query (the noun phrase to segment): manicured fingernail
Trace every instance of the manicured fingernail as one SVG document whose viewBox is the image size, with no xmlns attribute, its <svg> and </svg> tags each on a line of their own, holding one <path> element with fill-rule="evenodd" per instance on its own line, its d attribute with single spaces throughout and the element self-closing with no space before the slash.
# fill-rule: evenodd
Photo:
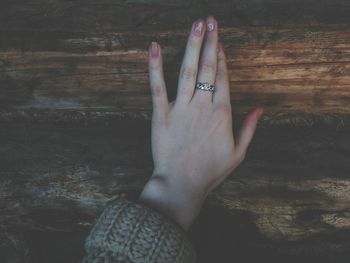
<svg viewBox="0 0 350 263">
<path fill-rule="evenodd" d="M 159 53 L 159 48 L 157 42 L 154 42 L 154 40 L 151 44 L 151 56 L 155 58 L 158 57 Z"/>
<path fill-rule="evenodd" d="M 203 29 L 203 21 L 202 21 L 198 20 L 200 21 L 196 21 L 194 25 L 193 31 L 195 35 L 200 36 L 201 36 Z"/>
<path fill-rule="evenodd" d="M 208 31 L 213 31 L 215 28 L 215 22 L 213 18 L 211 16 L 209 19 L 208 17 L 207 23 L 207 27 Z"/>
<path fill-rule="evenodd" d="M 264 111 L 264 110 L 265 109 L 261 108 L 256 112 L 256 116 L 258 120 L 262 115 Z"/>
</svg>

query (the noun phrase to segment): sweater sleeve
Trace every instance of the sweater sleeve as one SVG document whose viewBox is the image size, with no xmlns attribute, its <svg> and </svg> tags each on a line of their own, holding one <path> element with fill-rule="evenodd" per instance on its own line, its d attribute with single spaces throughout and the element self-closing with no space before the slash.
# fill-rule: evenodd
<svg viewBox="0 0 350 263">
<path fill-rule="evenodd" d="M 85 248 L 86 254 L 83 263 L 170 263 L 174 262 L 179 263 L 194 263 L 196 260 L 196 253 L 186 234 L 182 228 L 168 217 L 142 204 L 132 202 L 124 198 L 120 198 L 107 206 L 98 219 L 92 229 L 85 242 Z"/>
</svg>

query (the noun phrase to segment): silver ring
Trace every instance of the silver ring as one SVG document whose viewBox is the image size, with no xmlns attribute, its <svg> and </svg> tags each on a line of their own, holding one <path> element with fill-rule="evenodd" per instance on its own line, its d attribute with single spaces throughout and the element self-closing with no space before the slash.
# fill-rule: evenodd
<svg viewBox="0 0 350 263">
<path fill-rule="evenodd" d="M 214 92 L 215 88 L 215 86 L 206 82 L 202 83 L 203 82 L 197 82 L 196 84 L 196 88 L 203 90 Z"/>
</svg>

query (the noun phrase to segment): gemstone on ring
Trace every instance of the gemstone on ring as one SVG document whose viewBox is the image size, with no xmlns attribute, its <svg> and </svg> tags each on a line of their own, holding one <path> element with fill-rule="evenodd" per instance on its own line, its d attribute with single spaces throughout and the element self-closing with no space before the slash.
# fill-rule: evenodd
<svg viewBox="0 0 350 263">
<path fill-rule="evenodd" d="M 203 90 L 214 92 L 215 88 L 215 86 L 206 82 L 202 83 L 203 82 L 197 82 L 196 84 L 196 88 Z"/>
</svg>

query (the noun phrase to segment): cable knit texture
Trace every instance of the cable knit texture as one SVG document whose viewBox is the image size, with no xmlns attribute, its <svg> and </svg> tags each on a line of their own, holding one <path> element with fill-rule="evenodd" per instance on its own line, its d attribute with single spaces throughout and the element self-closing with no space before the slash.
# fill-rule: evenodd
<svg viewBox="0 0 350 263">
<path fill-rule="evenodd" d="M 82 263 L 169 263 L 194 263 L 196 260 L 196 255 L 193 247 L 183 229 L 176 223 L 168 217 L 147 206 L 132 202 L 124 198 L 120 198 L 111 204 L 104 210 L 91 231 L 85 242 L 86 255 Z"/>
</svg>

